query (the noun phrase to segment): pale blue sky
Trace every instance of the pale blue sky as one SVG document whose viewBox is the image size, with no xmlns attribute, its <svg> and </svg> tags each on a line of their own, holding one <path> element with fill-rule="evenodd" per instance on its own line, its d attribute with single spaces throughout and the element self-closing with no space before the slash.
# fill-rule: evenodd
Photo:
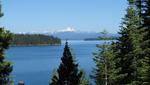
<svg viewBox="0 0 150 85">
<path fill-rule="evenodd" d="M 119 32 L 119 26 L 121 22 L 121 19 L 124 15 L 127 4 L 126 0 L 2 0 L 3 7 L 3 11 L 5 15 L 1 20 L 2 25 L 13 32 L 37 32 L 52 31 L 56 31 L 60 30 L 65 29 L 68 27 L 72 27 L 77 30 L 82 31 L 101 31 L 105 29 L 111 33 L 117 33 L 118 30 Z"/>
</svg>

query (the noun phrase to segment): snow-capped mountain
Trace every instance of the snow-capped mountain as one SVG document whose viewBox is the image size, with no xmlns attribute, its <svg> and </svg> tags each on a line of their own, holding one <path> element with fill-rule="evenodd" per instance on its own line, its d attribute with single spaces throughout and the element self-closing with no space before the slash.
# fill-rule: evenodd
<svg viewBox="0 0 150 85">
<path fill-rule="evenodd" d="M 100 36 L 101 36 L 103 35 L 99 32 L 87 32 L 79 31 L 75 29 L 72 27 L 67 27 L 66 29 L 58 30 L 54 32 L 48 33 L 46 34 L 51 35 L 52 35 L 61 39 L 64 40 L 68 39 L 69 40 L 82 40 L 88 38 L 96 38 Z M 113 36 L 114 37 L 119 35 L 117 34 L 113 34 L 110 33 L 106 35 L 109 36 Z"/>
<path fill-rule="evenodd" d="M 95 38 L 99 36 L 99 33 L 93 32 L 70 32 L 66 31 L 68 32 L 64 31 L 66 32 L 56 32 L 52 34 L 54 36 L 60 38 L 64 40 L 68 39 L 69 40 L 82 40 L 88 38 Z"/>
<path fill-rule="evenodd" d="M 25 34 L 40 34 L 51 35 L 55 37 L 57 37 L 63 40 L 67 40 L 65 39 L 72 40 L 83 40 L 89 38 L 96 38 L 100 36 L 104 36 L 99 32 L 93 32 L 79 31 L 75 29 L 72 27 L 68 27 L 65 29 L 54 31 L 53 32 L 51 31 L 37 32 L 36 32 L 22 33 Z M 107 36 L 116 37 L 120 36 L 117 34 L 108 33 Z"/>
<path fill-rule="evenodd" d="M 68 27 L 65 29 L 59 30 L 56 32 L 76 32 L 77 30 L 72 27 Z"/>
</svg>

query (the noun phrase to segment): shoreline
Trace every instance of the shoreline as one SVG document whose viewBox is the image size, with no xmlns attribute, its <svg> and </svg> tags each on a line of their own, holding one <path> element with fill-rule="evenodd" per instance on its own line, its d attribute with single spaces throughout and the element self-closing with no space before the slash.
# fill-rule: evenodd
<svg viewBox="0 0 150 85">
<path fill-rule="evenodd" d="M 10 45 L 10 47 L 25 47 L 26 45 L 26 47 L 39 46 L 60 46 L 61 44 L 62 43 L 58 44 L 41 44 L 33 45 L 35 44 L 24 45 L 26 44 L 22 45 Z"/>
</svg>

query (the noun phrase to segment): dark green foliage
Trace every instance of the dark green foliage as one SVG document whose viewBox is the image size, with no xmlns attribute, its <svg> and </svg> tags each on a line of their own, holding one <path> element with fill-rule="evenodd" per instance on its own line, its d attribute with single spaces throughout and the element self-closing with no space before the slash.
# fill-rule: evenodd
<svg viewBox="0 0 150 85">
<path fill-rule="evenodd" d="M 121 24 L 121 28 L 120 33 L 119 31 L 120 36 L 117 41 L 118 42 L 113 43 L 111 47 L 108 49 L 112 49 L 112 50 L 104 49 L 104 47 L 100 47 L 101 49 L 103 48 L 103 50 L 99 53 L 101 54 L 96 54 L 95 58 L 96 66 L 97 64 L 97 69 L 95 70 L 95 74 L 96 84 L 99 85 L 124 85 L 150 85 L 150 0 L 128 0 L 128 3 L 129 5 L 127 9 L 127 13 L 123 19 L 123 21 Z M 110 61 L 114 61 L 110 63 L 112 68 L 108 70 L 106 70 L 106 65 L 103 61 L 105 57 L 104 56 L 109 56 L 105 54 L 107 53 L 111 53 L 109 62 Z M 114 77 L 112 78 L 106 75 L 106 73 Z M 113 82 L 109 83 L 108 79 L 109 81 L 110 78 L 112 81 Z M 112 73 L 108 73 L 108 71 L 113 71 Z M 103 57 L 99 57 L 99 56 L 103 56 Z M 106 82 L 107 80 L 107 84 Z"/>
<path fill-rule="evenodd" d="M 13 37 L 11 45 L 18 45 L 16 46 L 25 45 L 54 45 L 61 44 L 61 40 L 58 38 L 51 36 L 44 35 L 40 34 L 15 34 Z"/>
<path fill-rule="evenodd" d="M 128 8 L 127 9 L 127 13 L 123 19 L 123 21 L 120 26 L 121 28 L 120 33 L 119 31 L 120 37 L 116 40 L 118 41 L 114 43 L 108 48 L 109 47 L 99 47 L 104 49 L 100 52 L 100 56 L 107 56 L 110 64 L 110 66 L 106 71 L 106 66 L 105 62 L 102 61 L 105 59 L 100 59 L 97 62 L 96 60 L 98 60 L 97 58 L 95 59 L 96 62 L 97 67 L 99 66 L 99 69 L 95 71 L 100 74 L 98 78 L 97 76 L 96 82 L 97 85 L 138 85 L 137 78 L 138 80 L 138 75 L 139 75 L 141 71 L 140 68 L 141 68 L 140 63 L 143 58 L 141 55 L 142 50 L 141 48 L 141 44 L 143 37 L 143 35 L 138 35 L 144 30 L 140 30 L 139 28 L 142 20 L 140 16 L 139 17 L 139 12 L 136 8 L 135 4 L 135 0 L 128 0 L 129 4 Z M 110 75 L 106 77 L 106 73 Z M 96 74 L 94 75 L 98 76 L 98 74 Z M 108 54 L 110 54 L 109 56 L 108 58 Z M 110 72 L 110 73 L 108 72 L 109 70 Z M 101 57 L 104 58 L 106 57 Z M 107 84 L 106 82 L 107 80 Z M 107 51 L 106 49 L 107 48 Z M 98 64 L 99 63 L 101 64 Z"/>
<path fill-rule="evenodd" d="M 145 23 L 147 19 L 145 17 L 146 9 L 148 8 L 144 8 L 146 5 L 146 0 L 128 0 L 129 4 L 125 18 L 123 18 L 122 27 L 121 25 L 121 30 L 120 34 L 121 36 L 116 43 L 115 62 L 116 65 L 115 66 L 116 74 L 115 72 L 116 78 L 116 85 L 149 85 L 150 83 L 150 78 L 149 74 L 150 68 L 149 64 L 150 58 L 149 54 L 150 50 L 149 44 L 150 44 L 149 34 L 150 32 L 148 26 L 146 28 L 147 23 Z M 138 5 L 137 3 L 138 1 Z"/>
<path fill-rule="evenodd" d="M 50 84 L 51 85 L 78 85 L 80 84 L 80 80 L 82 76 L 82 72 L 78 70 L 78 64 L 75 64 L 73 58 L 73 57 L 68 46 L 68 42 L 67 41 L 64 49 L 63 55 L 61 59 L 62 61 L 57 71 L 57 74 L 53 76 L 52 80 Z"/>
<path fill-rule="evenodd" d="M 5 60 L 5 54 L 4 56 L 5 50 L 7 50 L 8 49 L 10 42 L 12 38 L 11 37 L 12 35 L 9 31 L 5 30 L 3 29 L 5 28 L 0 27 L 0 85 L 10 85 L 11 81 L 10 76 L 11 71 L 12 73 L 12 65 L 9 61 Z M 0 16 L 1 18 L 3 14 L 1 12 L 1 3 L 0 5 Z"/>
<path fill-rule="evenodd" d="M 8 31 L 7 31 L 2 28 L 0 28 L 0 85 L 3 85 L 11 83 L 10 82 L 10 74 L 12 70 L 12 64 L 8 61 L 4 60 L 5 58 L 4 52 L 7 48 L 8 49 L 10 43 L 11 37 L 12 34 Z"/>
<path fill-rule="evenodd" d="M 142 56 L 145 57 L 140 61 L 141 65 L 141 69 L 140 67 L 141 71 L 140 69 L 139 73 L 140 71 L 138 79 L 139 85 L 143 84 L 145 85 L 149 85 L 150 83 L 150 0 L 137 0 L 136 5 L 139 11 L 140 11 L 140 16 L 144 19 L 142 20 L 141 21 L 141 25 L 140 29 L 144 30 L 142 31 L 143 33 L 142 32 L 143 38 L 142 37 L 143 42 L 141 43 L 141 47 L 143 54 L 142 52 Z"/>
<path fill-rule="evenodd" d="M 137 64 L 138 58 L 135 54 L 135 52 L 139 52 L 142 51 L 138 48 L 139 46 L 139 38 L 141 38 L 141 35 L 137 34 L 139 33 L 138 27 L 139 29 L 140 16 L 139 18 L 138 11 L 136 9 L 135 4 L 134 6 L 135 1 L 133 0 L 128 0 L 129 4 L 127 11 L 127 13 L 123 19 L 123 21 L 121 27 L 121 31 L 119 33 L 121 36 L 116 43 L 117 48 L 116 53 L 115 60 L 116 58 L 116 68 L 115 66 L 116 72 L 116 80 L 117 80 L 116 84 L 119 85 L 135 85 L 133 84 L 137 78 Z"/>
</svg>

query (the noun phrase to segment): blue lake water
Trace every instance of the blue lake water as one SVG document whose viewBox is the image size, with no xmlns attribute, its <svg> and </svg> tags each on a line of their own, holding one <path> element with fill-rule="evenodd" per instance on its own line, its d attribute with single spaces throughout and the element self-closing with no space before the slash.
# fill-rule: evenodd
<svg viewBox="0 0 150 85">
<path fill-rule="evenodd" d="M 52 76 L 52 74 L 54 71 L 54 69 L 57 69 L 61 61 L 60 58 L 62 57 L 64 46 L 64 42 L 63 40 L 62 45 L 58 46 L 28 46 L 14 47 L 10 47 L 6 54 L 8 59 L 13 62 L 13 69 L 12 76 L 15 83 L 15 85 L 21 80 L 23 80 L 24 81 L 26 85 L 48 85 L 49 82 Z M 76 64 L 77 62 L 82 70 L 83 68 L 86 73 L 87 77 L 92 74 L 92 70 L 94 67 L 95 66 L 92 57 L 93 59 L 93 57 L 92 53 L 97 51 L 96 44 L 102 44 L 106 41 L 83 41 L 81 40 L 75 41 L 77 40 L 71 40 L 73 41 L 68 41 L 69 43 L 69 47 L 70 47 L 73 54 L 74 57 L 75 55 Z M 107 42 L 111 42 L 109 41 L 107 41 Z"/>
</svg>

